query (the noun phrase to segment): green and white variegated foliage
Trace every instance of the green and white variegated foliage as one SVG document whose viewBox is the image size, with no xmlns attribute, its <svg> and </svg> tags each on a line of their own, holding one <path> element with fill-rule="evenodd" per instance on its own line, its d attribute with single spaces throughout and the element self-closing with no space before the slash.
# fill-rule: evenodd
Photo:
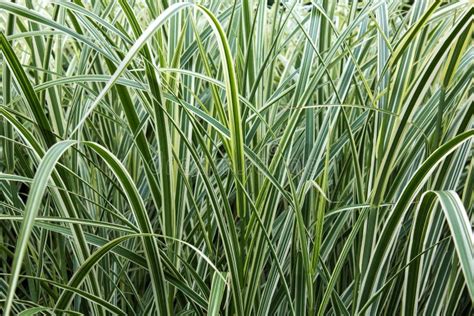
<svg viewBox="0 0 474 316">
<path fill-rule="evenodd" d="M 474 204 L 473 12 L 472 1 L 421 0 L 417 1 L 244 0 L 240 1 L 109 0 L 39 1 L 0 1 L 0 306 L 2 315 L 400 315 L 465 315 L 472 313 L 474 298 L 474 237 L 472 229 Z"/>
</svg>

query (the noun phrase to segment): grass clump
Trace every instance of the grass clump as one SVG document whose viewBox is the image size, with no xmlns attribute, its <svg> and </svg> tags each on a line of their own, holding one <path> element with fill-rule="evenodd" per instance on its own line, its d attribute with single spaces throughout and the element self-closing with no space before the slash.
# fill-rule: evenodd
<svg viewBox="0 0 474 316">
<path fill-rule="evenodd" d="M 469 1 L 307 1 L 88 1 L 30 1 L 0 1 L 1 102 L 0 107 L 0 303 L 2 314 L 167 315 L 381 315 L 385 314 L 468 315 L 474 300 L 474 238 L 471 226 L 474 204 L 472 74 L 473 70 L 472 25 L 473 8 Z"/>
</svg>

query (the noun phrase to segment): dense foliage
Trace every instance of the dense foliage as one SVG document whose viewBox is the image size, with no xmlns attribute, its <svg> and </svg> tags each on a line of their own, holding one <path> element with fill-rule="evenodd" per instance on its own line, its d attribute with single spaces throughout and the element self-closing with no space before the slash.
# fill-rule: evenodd
<svg viewBox="0 0 474 316">
<path fill-rule="evenodd" d="M 145 315 L 468 315 L 474 300 L 474 239 L 472 228 L 474 204 L 473 117 L 473 8 L 470 1 L 380 1 L 212 0 L 191 2 L 141 0 L 35 1 L 0 1 L 0 55 L 1 75 L 0 124 L 0 304 L 3 315 L 25 314 Z"/>
</svg>

